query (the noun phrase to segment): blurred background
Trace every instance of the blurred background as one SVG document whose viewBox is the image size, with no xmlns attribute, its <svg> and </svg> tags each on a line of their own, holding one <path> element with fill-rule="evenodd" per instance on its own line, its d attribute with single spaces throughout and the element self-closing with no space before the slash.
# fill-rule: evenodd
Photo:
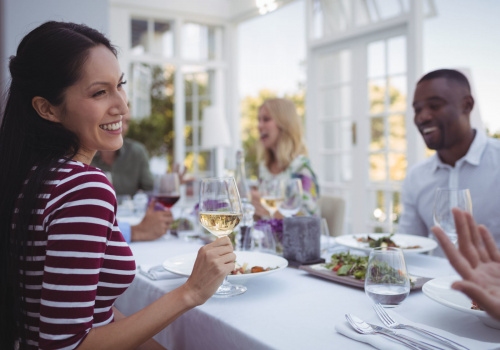
<svg viewBox="0 0 500 350">
<path fill-rule="evenodd" d="M 175 163 L 183 164 L 193 178 L 229 174 L 234 171 L 236 150 L 242 146 L 245 152 L 247 177 L 257 179 L 256 143 L 258 139 L 257 109 L 267 97 L 286 97 L 293 100 L 303 118 L 309 155 L 319 178 L 322 193 L 343 198 L 346 203 L 344 232 L 391 232 L 396 230 L 401 208 L 399 190 L 408 168 L 430 154 L 413 124 L 412 97 L 415 84 L 423 73 L 440 68 L 455 68 L 465 73 L 471 81 L 476 102 L 471 121 L 475 127 L 486 129 L 492 136 L 500 133 L 496 94 L 500 91 L 500 47 L 498 43 L 500 2 L 495 0 L 109 0 L 0 0 L 0 88 L 4 97 L 9 81 L 8 60 L 25 34 L 48 19 L 84 23 L 105 33 L 119 49 L 119 60 L 126 77 L 132 120 L 128 136 L 145 144 L 150 154 L 152 172 L 163 172 Z M 188 188 L 183 199 L 196 196 L 196 190 Z"/>
</svg>

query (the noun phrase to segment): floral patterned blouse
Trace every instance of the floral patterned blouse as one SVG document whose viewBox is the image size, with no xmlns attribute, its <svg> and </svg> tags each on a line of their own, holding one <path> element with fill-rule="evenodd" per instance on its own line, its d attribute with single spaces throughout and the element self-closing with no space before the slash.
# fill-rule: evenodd
<svg viewBox="0 0 500 350">
<path fill-rule="evenodd" d="M 299 155 L 292 161 L 286 170 L 278 174 L 271 174 L 263 162 L 259 163 L 259 177 L 261 180 L 268 179 L 282 179 L 284 180 L 292 178 L 296 178 L 301 179 L 303 191 L 303 202 L 302 207 L 298 214 L 299 215 L 316 216 L 320 215 L 318 203 L 319 195 L 319 187 L 317 179 L 309 160 L 305 155 Z"/>
</svg>

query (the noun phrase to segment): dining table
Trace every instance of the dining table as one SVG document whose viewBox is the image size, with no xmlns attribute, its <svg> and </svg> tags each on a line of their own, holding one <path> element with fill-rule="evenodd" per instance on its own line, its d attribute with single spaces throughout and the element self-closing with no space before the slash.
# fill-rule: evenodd
<svg viewBox="0 0 500 350">
<path fill-rule="evenodd" d="M 206 350 L 237 349 L 373 349 L 369 344 L 356 341 L 337 332 L 335 326 L 346 322 L 345 315 L 349 313 L 361 318 L 374 320 L 376 316 L 371 300 L 366 296 L 363 289 L 342 284 L 318 277 L 300 269 L 288 267 L 271 274 L 249 279 L 245 283 L 247 290 L 244 294 L 228 298 L 210 298 L 202 305 L 187 311 L 153 338 L 168 349 L 202 349 Z M 419 289 L 411 292 L 404 302 L 392 310 L 407 320 L 440 329 L 461 337 L 497 344 L 500 349 L 500 330 L 488 327 L 477 318 L 468 314 L 440 304 L 429 298 Z M 131 286 L 117 299 L 115 306 L 126 315 L 130 315 L 149 305 L 162 296 L 185 283 L 187 277 L 173 274 L 164 279 L 153 280 L 138 272 Z M 196 252 L 204 243 L 199 240 L 190 240 L 169 236 L 148 242 L 135 242 L 130 244 L 137 266 L 154 266 L 179 255 Z M 433 278 L 457 274 L 446 259 L 422 254 L 404 254 L 408 270 L 411 274 Z M 331 244 L 323 253 L 326 259 L 337 246 Z"/>
</svg>

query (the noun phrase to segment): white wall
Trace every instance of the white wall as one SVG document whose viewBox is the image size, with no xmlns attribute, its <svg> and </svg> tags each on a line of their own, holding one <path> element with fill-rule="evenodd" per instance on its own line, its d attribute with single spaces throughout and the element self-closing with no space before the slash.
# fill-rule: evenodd
<svg viewBox="0 0 500 350">
<path fill-rule="evenodd" d="M 108 0 L 0 0 L 0 19 L 1 23 L 0 32 L 0 90 L 5 91 L 10 80 L 10 75 L 8 71 L 8 58 L 16 53 L 17 46 L 24 36 L 31 30 L 43 23 L 49 20 L 66 21 L 78 23 L 83 23 L 100 31 L 106 34 L 109 32 L 109 7 Z"/>
</svg>

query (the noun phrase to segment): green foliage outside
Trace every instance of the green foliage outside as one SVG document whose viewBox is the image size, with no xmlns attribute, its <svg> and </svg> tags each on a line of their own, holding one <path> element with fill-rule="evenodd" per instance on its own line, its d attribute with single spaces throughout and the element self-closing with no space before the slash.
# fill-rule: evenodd
<svg viewBox="0 0 500 350">
<path fill-rule="evenodd" d="M 165 69 L 159 66 L 152 66 L 151 107 L 151 115 L 141 119 L 131 119 L 129 130 L 127 136 L 144 144 L 149 152 L 150 156 L 167 155 L 168 164 L 172 164 L 174 155 L 174 93 L 174 75 L 173 69 L 166 67 Z"/>
</svg>

